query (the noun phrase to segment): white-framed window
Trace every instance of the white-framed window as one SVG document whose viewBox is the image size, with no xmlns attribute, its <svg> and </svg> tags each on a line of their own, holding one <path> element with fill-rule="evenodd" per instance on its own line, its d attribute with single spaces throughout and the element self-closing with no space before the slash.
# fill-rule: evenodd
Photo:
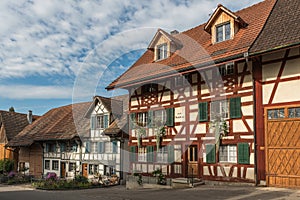
<svg viewBox="0 0 300 200">
<path fill-rule="evenodd" d="M 156 161 L 160 163 L 164 163 L 168 162 L 168 150 L 167 146 L 164 146 L 159 149 L 157 151 Z"/>
<path fill-rule="evenodd" d="M 148 122 L 148 113 L 146 112 L 142 112 L 144 113 L 137 113 L 137 123 L 139 126 L 146 127 Z"/>
<path fill-rule="evenodd" d="M 98 143 L 96 142 L 92 142 L 91 145 L 91 152 L 93 153 L 97 153 L 98 147 Z"/>
<path fill-rule="evenodd" d="M 220 117 L 222 119 L 228 119 L 229 117 L 229 102 L 226 98 L 226 100 L 214 101 L 212 101 L 210 107 L 211 119 L 216 119 L 214 118 Z"/>
<path fill-rule="evenodd" d="M 159 60 L 167 58 L 167 54 L 168 50 L 167 47 L 168 49 L 167 43 L 164 43 L 157 46 L 157 60 Z"/>
<path fill-rule="evenodd" d="M 69 171 L 75 171 L 76 169 L 76 163 L 69 163 Z"/>
<path fill-rule="evenodd" d="M 138 162 L 147 162 L 147 148 L 145 147 L 142 147 L 138 148 Z"/>
<path fill-rule="evenodd" d="M 44 167 L 44 169 L 50 170 L 50 160 L 45 160 Z"/>
<path fill-rule="evenodd" d="M 164 110 L 158 110 L 154 111 L 154 123 L 155 123 L 154 125 L 159 127 L 164 125 L 166 122 L 166 110 L 162 109 Z"/>
<path fill-rule="evenodd" d="M 229 40 L 231 37 L 231 31 L 230 22 L 229 22 L 219 25 L 216 26 L 216 42 L 221 42 L 227 40 Z"/>
<path fill-rule="evenodd" d="M 237 161 L 237 146 L 235 145 L 221 145 L 219 149 L 219 161 L 222 162 L 229 162 L 236 163 Z"/>
<path fill-rule="evenodd" d="M 230 63 L 223 65 L 219 67 L 219 71 L 222 76 L 230 75 L 234 74 L 234 63 Z"/>
<path fill-rule="evenodd" d="M 52 163 L 52 170 L 58 170 L 59 168 L 59 161 L 55 160 L 53 160 Z"/>
</svg>

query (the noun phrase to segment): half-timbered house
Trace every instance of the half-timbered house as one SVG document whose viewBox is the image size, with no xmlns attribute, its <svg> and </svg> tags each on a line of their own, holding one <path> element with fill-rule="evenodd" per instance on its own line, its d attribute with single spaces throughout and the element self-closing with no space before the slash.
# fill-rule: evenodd
<svg viewBox="0 0 300 200">
<path fill-rule="evenodd" d="M 261 31 L 274 6 L 276 0 L 266 0 L 252 6 L 236 12 L 231 11 L 220 4 L 206 23 L 183 32 L 173 31 L 170 34 L 163 30 L 159 29 L 150 43 L 145 53 L 123 74 L 108 86 L 107 89 L 123 88 L 129 90 L 129 114 L 130 118 L 129 141 L 130 150 L 131 172 L 137 172 L 147 175 L 151 174 L 154 170 L 159 169 L 168 177 L 195 177 L 207 180 L 213 180 L 254 183 L 256 174 L 255 167 L 255 119 L 254 88 L 252 75 L 253 63 L 249 56 L 249 49 Z"/>
<path fill-rule="evenodd" d="M 300 188 L 300 96 L 299 88 L 300 84 L 300 28 L 299 24 L 300 10 L 299 11 L 300 3 L 298 0 L 278 0 L 264 28 L 250 49 L 249 54 L 252 58 L 253 62 L 253 72 L 255 92 L 254 100 L 256 109 L 255 117 L 255 122 L 257 162 L 257 179 L 258 183 L 266 181 L 268 186 L 292 187 L 296 187 Z"/>
</svg>

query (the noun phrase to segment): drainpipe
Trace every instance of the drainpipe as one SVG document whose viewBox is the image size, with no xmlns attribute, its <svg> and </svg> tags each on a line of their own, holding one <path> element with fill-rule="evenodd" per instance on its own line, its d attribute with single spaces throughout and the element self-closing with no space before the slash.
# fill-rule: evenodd
<svg viewBox="0 0 300 200">
<path fill-rule="evenodd" d="M 253 112 L 253 125 L 254 143 L 254 175 L 255 183 L 256 187 L 258 185 L 257 174 L 257 151 L 256 149 L 257 145 L 256 128 L 256 94 L 256 88 L 255 79 L 253 71 L 253 61 L 252 63 L 252 75 L 253 93 Z M 249 66 L 249 52 L 245 52 L 247 53 L 244 53 L 244 56 L 247 66 Z"/>
</svg>

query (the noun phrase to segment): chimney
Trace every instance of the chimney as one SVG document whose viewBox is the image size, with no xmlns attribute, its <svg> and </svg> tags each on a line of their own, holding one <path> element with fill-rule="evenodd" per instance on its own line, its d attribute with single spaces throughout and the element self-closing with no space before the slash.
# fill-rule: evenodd
<svg viewBox="0 0 300 200">
<path fill-rule="evenodd" d="M 30 124 L 31 124 L 33 119 L 32 118 L 32 112 L 33 111 L 29 110 L 27 115 L 27 119 L 29 123 Z"/>
<path fill-rule="evenodd" d="M 174 30 L 170 32 L 171 35 L 175 35 L 179 33 L 179 31 L 175 30 Z"/>
</svg>

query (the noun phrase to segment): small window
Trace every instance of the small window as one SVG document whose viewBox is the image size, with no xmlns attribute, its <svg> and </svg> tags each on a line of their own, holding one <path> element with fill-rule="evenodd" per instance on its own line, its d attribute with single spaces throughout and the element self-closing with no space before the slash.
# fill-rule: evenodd
<svg viewBox="0 0 300 200">
<path fill-rule="evenodd" d="M 221 42 L 227 40 L 229 40 L 231 37 L 231 33 L 230 22 L 227 22 L 227 23 L 216 26 L 216 42 Z"/>
<path fill-rule="evenodd" d="M 153 122 L 155 127 L 160 127 L 164 125 L 165 125 L 166 121 L 166 111 L 164 110 L 156 110 L 158 111 L 154 111 L 154 122 Z"/>
<path fill-rule="evenodd" d="M 91 152 L 93 153 L 97 153 L 98 147 L 97 149 L 98 145 L 97 146 L 98 143 L 97 142 L 93 142 L 92 144 L 91 142 Z"/>
<path fill-rule="evenodd" d="M 94 165 L 94 174 L 98 174 L 98 165 Z"/>
<path fill-rule="evenodd" d="M 192 162 L 197 162 L 198 160 L 198 151 L 197 146 L 190 146 L 188 150 L 189 156 L 189 161 Z"/>
<path fill-rule="evenodd" d="M 100 129 L 107 128 L 108 126 L 108 115 L 97 115 L 96 118 L 96 129 Z"/>
<path fill-rule="evenodd" d="M 284 112 L 284 108 L 279 108 L 281 109 L 271 109 L 267 111 L 268 117 L 268 119 L 278 119 L 283 118 L 285 117 Z"/>
<path fill-rule="evenodd" d="M 157 154 L 156 161 L 160 163 L 164 163 L 168 162 L 168 150 L 167 146 L 164 146 L 157 150 Z"/>
<path fill-rule="evenodd" d="M 220 101 L 215 101 L 211 102 L 210 111 L 211 115 L 211 119 L 221 118 L 222 119 L 228 119 L 229 117 L 229 104 L 228 100 L 224 100 Z"/>
<path fill-rule="evenodd" d="M 157 48 L 157 60 L 159 60 L 167 58 L 167 50 L 168 52 L 167 47 L 167 43 L 163 43 L 165 44 L 158 45 Z"/>
<path fill-rule="evenodd" d="M 59 168 L 59 162 L 57 160 L 53 160 L 52 163 L 52 170 L 58 170 Z"/>
<path fill-rule="evenodd" d="M 300 107 L 296 107 L 294 108 L 289 108 L 288 111 L 288 117 L 291 118 L 300 118 Z"/>
<path fill-rule="evenodd" d="M 149 93 L 156 92 L 158 89 L 158 85 L 156 84 L 145 84 L 147 85 L 143 85 L 142 88 L 142 93 Z"/>
<path fill-rule="evenodd" d="M 138 161 L 141 162 L 147 162 L 147 148 L 145 147 L 140 147 L 142 148 L 138 148 Z"/>
<path fill-rule="evenodd" d="M 237 161 L 237 149 L 236 145 L 222 145 L 221 147 L 220 145 L 219 154 L 219 161 L 222 162 L 229 162 L 236 163 Z"/>
<path fill-rule="evenodd" d="M 174 145 L 174 156 L 175 162 L 181 162 L 181 158 L 182 154 L 181 145 Z"/>
<path fill-rule="evenodd" d="M 76 169 L 76 163 L 69 163 L 69 169 L 70 173 L 71 171 L 75 171 Z"/>
<path fill-rule="evenodd" d="M 219 67 L 219 71 L 222 76 L 230 75 L 234 74 L 234 63 L 230 63 L 223 65 Z"/>
<path fill-rule="evenodd" d="M 93 165 L 91 164 L 89 164 L 88 173 L 91 175 L 95 174 L 94 173 L 93 169 Z"/>
<path fill-rule="evenodd" d="M 51 143 L 47 143 L 46 146 L 45 152 L 56 152 L 56 144 Z"/>
<path fill-rule="evenodd" d="M 184 86 L 189 84 L 190 80 L 190 76 L 187 74 L 182 76 L 181 75 L 176 77 L 175 78 L 175 85 L 176 87 L 180 86 Z"/>
<path fill-rule="evenodd" d="M 68 146 L 64 143 L 61 143 L 60 148 L 61 153 L 62 152 L 66 152 L 67 148 L 65 147 Z"/>
<path fill-rule="evenodd" d="M 113 151 L 113 143 L 111 142 L 105 142 L 105 153 L 112 153 Z"/>
<path fill-rule="evenodd" d="M 50 160 L 45 160 L 45 164 L 44 168 L 48 170 L 50 170 Z"/>
<path fill-rule="evenodd" d="M 142 112 L 144 113 L 137 113 L 137 123 L 139 126 L 146 127 L 148 122 L 148 113 L 146 112 Z"/>
</svg>

